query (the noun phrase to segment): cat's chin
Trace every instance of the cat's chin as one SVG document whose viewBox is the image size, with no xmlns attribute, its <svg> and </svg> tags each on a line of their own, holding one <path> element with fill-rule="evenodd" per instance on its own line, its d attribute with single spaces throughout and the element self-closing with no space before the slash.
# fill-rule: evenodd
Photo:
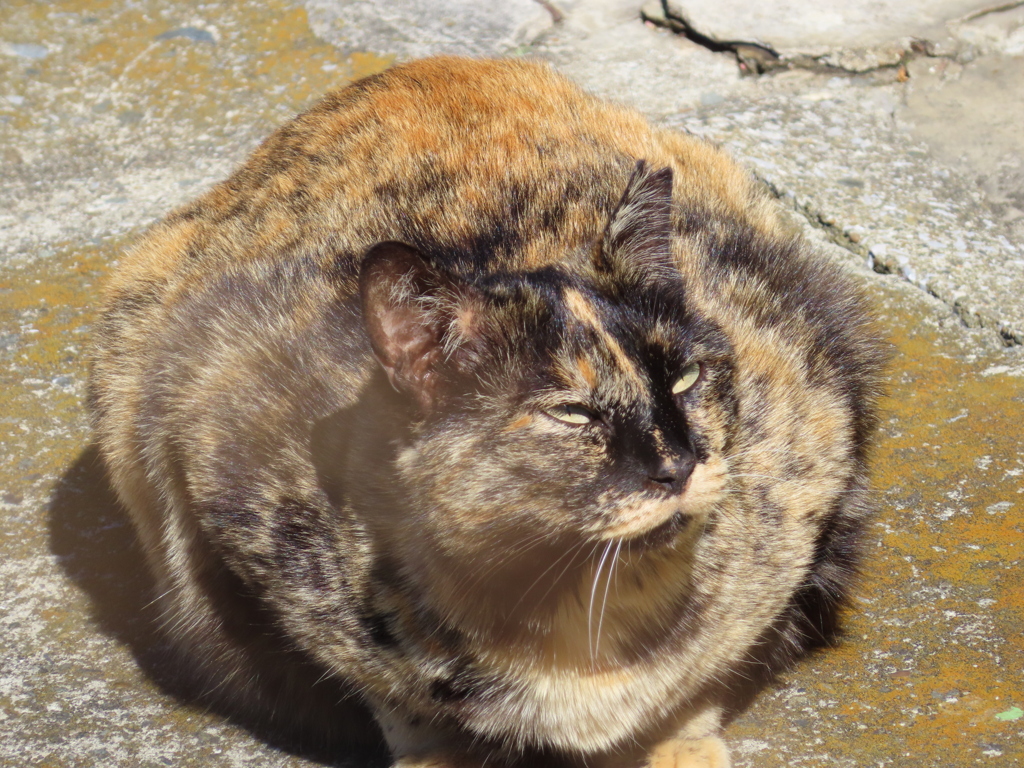
<svg viewBox="0 0 1024 768">
<path fill-rule="evenodd" d="M 640 544 L 648 539 L 659 540 L 663 536 L 681 530 L 692 515 L 688 513 L 690 505 L 688 493 L 657 499 L 641 493 L 629 498 L 615 509 L 616 521 L 601 531 L 600 538 L 605 541 L 620 541 Z"/>
<path fill-rule="evenodd" d="M 681 511 L 678 511 L 662 523 L 647 531 L 639 534 L 626 540 L 631 550 L 652 549 L 665 547 L 674 543 L 679 536 L 690 527 L 693 521 L 693 517 Z"/>
</svg>

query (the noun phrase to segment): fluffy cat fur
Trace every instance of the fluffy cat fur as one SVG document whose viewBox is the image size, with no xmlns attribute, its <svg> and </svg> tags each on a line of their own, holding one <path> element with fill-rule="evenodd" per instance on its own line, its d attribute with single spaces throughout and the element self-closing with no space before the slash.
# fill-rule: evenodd
<svg viewBox="0 0 1024 768">
<path fill-rule="evenodd" d="M 488 765 L 728 766 L 720 717 L 807 648 L 830 638 L 851 579 L 867 507 L 866 459 L 873 432 L 882 350 L 858 289 L 783 226 L 761 188 L 718 150 L 692 137 L 653 128 L 633 111 L 597 100 L 538 63 L 436 58 L 405 64 L 336 91 L 275 132 L 233 176 L 153 228 L 113 275 L 96 331 L 89 391 L 98 444 L 157 578 L 165 631 L 203 698 L 340 755 L 383 736 L 397 766 L 452 768 Z"/>
</svg>

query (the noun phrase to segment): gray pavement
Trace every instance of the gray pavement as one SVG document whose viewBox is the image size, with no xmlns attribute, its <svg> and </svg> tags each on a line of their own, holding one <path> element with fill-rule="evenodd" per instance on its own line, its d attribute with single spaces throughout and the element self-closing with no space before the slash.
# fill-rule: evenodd
<svg viewBox="0 0 1024 768">
<path fill-rule="evenodd" d="M 269 131 L 328 89 L 402 59 L 438 52 L 541 57 L 600 95 L 633 104 L 653 119 L 719 142 L 764 180 L 805 233 L 870 286 L 897 350 L 877 466 L 880 514 L 871 531 L 861 598 L 842 646 L 803 662 L 732 723 L 726 733 L 738 766 L 1024 766 L 1024 446 L 1024 85 L 1024 3 L 910 0 L 904 3 L 707 0 L 518 0 L 498 4 L 417 0 L 270 0 L 248 7 L 224 0 L 195 4 L 156 0 L 65 1 L 3 0 L 0 10 L 0 508 L 0 766 L 307 766 L 318 756 L 283 750 L 215 713 L 201 712 L 175 695 L 173 672 L 163 666 L 147 618 L 148 586 L 132 536 L 95 463 L 82 404 L 90 316 L 102 281 L 134 234 L 227 174 Z"/>
</svg>

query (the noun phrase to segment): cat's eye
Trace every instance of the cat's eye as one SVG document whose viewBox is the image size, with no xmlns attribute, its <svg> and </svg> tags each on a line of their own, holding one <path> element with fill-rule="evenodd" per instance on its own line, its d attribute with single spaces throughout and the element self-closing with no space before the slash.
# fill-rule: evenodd
<svg viewBox="0 0 1024 768">
<path fill-rule="evenodd" d="M 700 363 L 692 363 L 684 368 L 680 376 L 673 385 L 671 391 L 673 395 L 676 395 L 684 393 L 691 389 L 697 382 L 701 375 L 702 368 Z"/>
<path fill-rule="evenodd" d="M 564 423 L 576 425 L 585 425 L 596 421 L 598 417 L 591 411 L 580 405 L 574 404 L 565 404 L 552 407 L 545 410 L 545 413 L 555 419 Z"/>
</svg>

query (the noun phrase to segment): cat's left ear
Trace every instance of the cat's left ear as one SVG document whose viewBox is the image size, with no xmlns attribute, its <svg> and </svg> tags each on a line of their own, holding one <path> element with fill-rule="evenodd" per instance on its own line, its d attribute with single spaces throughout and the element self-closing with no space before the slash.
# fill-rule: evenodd
<svg viewBox="0 0 1024 768">
<path fill-rule="evenodd" d="M 595 255 L 595 262 L 599 272 L 613 274 L 630 282 L 642 283 L 678 277 L 671 249 L 672 222 L 671 218 L 673 173 L 670 166 L 651 172 L 643 159 L 637 161 L 621 198 L 605 230 L 599 251 Z"/>
<path fill-rule="evenodd" d="M 458 280 L 433 268 L 416 249 L 399 242 L 383 242 L 373 247 L 362 260 L 359 281 L 364 323 L 375 355 L 395 388 L 412 396 L 424 412 L 431 410 L 441 397 L 447 369 L 456 369 L 465 351 L 451 330 L 470 289 Z"/>
</svg>

